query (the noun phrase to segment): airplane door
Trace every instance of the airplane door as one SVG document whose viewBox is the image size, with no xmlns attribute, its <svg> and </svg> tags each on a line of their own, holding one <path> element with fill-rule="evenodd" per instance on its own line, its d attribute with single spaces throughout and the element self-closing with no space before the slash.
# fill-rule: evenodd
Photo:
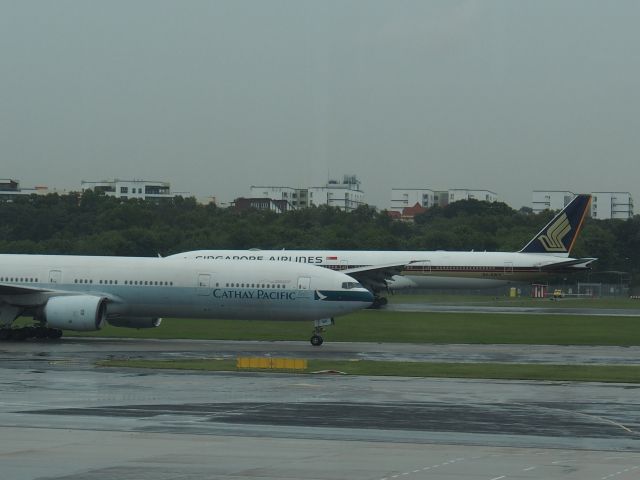
<svg viewBox="0 0 640 480">
<path fill-rule="evenodd" d="M 340 260 L 340 270 L 344 270 L 348 268 L 348 260 Z"/>
<path fill-rule="evenodd" d="M 513 262 L 505 262 L 504 267 L 504 271 L 505 275 L 509 275 L 513 274 Z"/>
<path fill-rule="evenodd" d="M 60 284 L 61 282 L 61 278 L 62 272 L 59 270 L 51 270 L 49 273 L 49 283 L 54 284 Z"/>
<path fill-rule="evenodd" d="M 298 289 L 297 298 L 311 298 L 311 294 L 310 289 L 311 289 L 310 282 L 310 277 L 298 277 L 297 287 Z"/>
<path fill-rule="evenodd" d="M 431 261 L 424 261 L 423 264 L 423 272 L 426 273 L 431 273 Z"/>
<path fill-rule="evenodd" d="M 207 274 L 198 274 L 197 289 L 198 295 L 205 296 L 210 295 L 211 291 L 210 289 L 211 279 L 211 275 Z"/>
</svg>

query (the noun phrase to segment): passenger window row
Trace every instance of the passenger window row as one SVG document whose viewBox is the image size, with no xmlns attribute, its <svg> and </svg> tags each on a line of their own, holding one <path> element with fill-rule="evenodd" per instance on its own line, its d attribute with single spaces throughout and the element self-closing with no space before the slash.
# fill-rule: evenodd
<svg viewBox="0 0 640 480">
<path fill-rule="evenodd" d="M 165 281 L 155 281 L 129 280 L 125 280 L 123 285 L 149 286 L 173 286 L 173 282 Z M 98 284 L 105 285 L 118 285 L 118 280 L 99 280 Z M 93 284 L 93 279 L 74 279 L 74 283 L 81 284 Z"/>
<path fill-rule="evenodd" d="M 21 278 L 13 277 L 0 277 L 0 282 L 8 282 L 29 283 L 38 283 L 38 279 L 36 278 L 27 278 L 19 277 Z"/>
<path fill-rule="evenodd" d="M 284 289 L 286 285 L 276 284 L 262 284 L 250 283 L 252 284 L 246 283 L 226 283 L 224 287 L 231 288 L 257 288 L 280 289 Z"/>
</svg>

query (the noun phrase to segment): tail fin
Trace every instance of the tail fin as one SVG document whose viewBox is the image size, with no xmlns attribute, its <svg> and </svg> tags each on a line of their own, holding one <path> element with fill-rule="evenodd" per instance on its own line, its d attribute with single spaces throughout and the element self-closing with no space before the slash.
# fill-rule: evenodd
<svg viewBox="0 0 640 480">
<path fill-rule="evenodd" d="M 561 211 L 534 237 L 527 244 L 519 253 L 537 253 L 568 257 L 570 252 L 581 229 L 585 218 L 588 212 L 591 201 L 591 195 L 582 194 L 577 196 Z"/>
</svg>

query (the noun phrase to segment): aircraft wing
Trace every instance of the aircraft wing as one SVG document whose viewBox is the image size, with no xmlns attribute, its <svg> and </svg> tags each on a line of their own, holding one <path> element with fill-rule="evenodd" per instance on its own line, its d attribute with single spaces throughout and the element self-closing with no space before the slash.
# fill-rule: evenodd
<svg viewBox="0 0 640 480">
<path fill-rule="evenodd" d="M 39 288 L 4 283 L 0 283 L 0 296 L 9 295 L 19 295 L 34 294 L 50 292 L 53 290 L 50 290 Z"/>
<path fill-rule="evenodd" d="M 48 298 L 56 296 L 79 295 L 86 294 L 106 297 L 108 301 L 119 302 L 118 298 L 110 294 L 106 294 L 98 292 L 78 292 L 55 289 L 49 289 L 4 283 L 0 283 L 0 304 L 31 306 L 45 304 Z"/>
<path fill-rule="evenodd" d="M 358 281 L 366 288 L 374 292 L 374 293 L 387 288 L 387 281 L 396 275 L 400 275 L 407 265 L 420 261 L 412 261 L 410 262 L 397 263 L 378 265 L 374 265 L 343 270 L 341 272 L 350 276 Z"/>
</svg>

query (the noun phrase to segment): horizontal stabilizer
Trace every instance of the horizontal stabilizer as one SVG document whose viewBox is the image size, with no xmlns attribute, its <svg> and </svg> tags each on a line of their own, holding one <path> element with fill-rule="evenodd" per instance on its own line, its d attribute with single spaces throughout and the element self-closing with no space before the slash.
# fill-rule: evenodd
<svg viewBox="0 0 640 480">
<path fill-rule="evenodd" d="M 586 269 L 591 269 L 590 264 L 598 259 L 596 258 L 580 258 L 578 259 L 573 259 L 562 262 L 558 262 L 548 265 L 541 267 L 541 270 L 546 271 L 562 270 L 567 268 Z"/>
</svg>

